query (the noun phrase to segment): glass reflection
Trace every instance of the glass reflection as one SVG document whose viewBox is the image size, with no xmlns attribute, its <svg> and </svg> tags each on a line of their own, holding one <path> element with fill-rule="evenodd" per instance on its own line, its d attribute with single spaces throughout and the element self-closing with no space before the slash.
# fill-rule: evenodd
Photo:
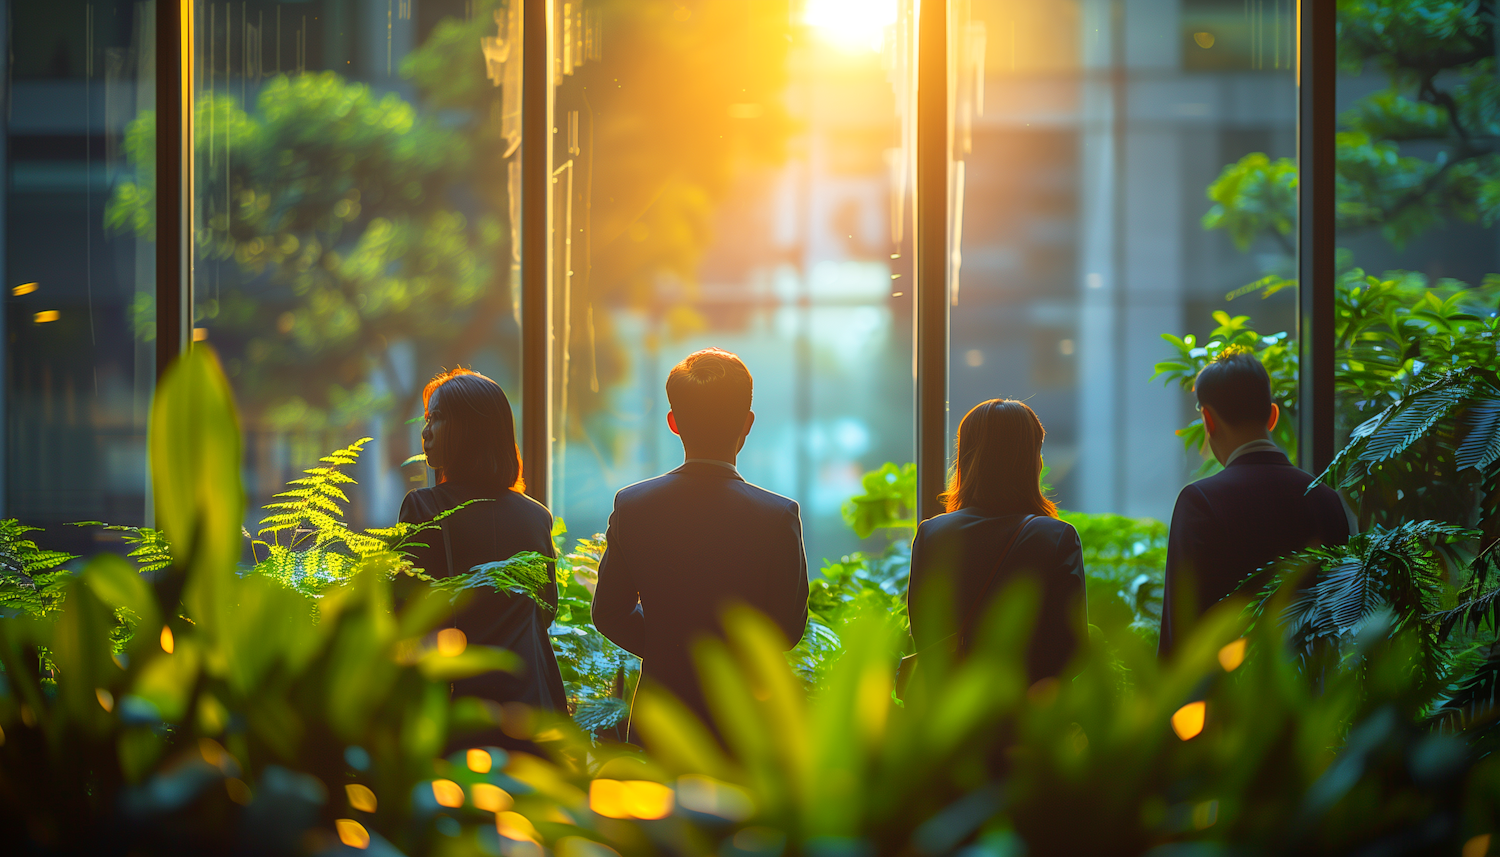
<svg viewBox="0 0 1500 857">
<path fill-rule="evenodd" d="M 153 108 L 154 21 L 149 5 L 131 2 L 68 2 L 9 3 L 3 26 L 9 57 L 3 149 L 7 176 L 0 212 L 4 230 L 0 253 L 6 273 L 4 376 L 3 514 L 46 529 L 36 538 L 47 547 L 85 554 L 111 543 L 114 535 L 64 525 L 91 519 L 138 525 L 146 522 L 145 420 L 155 373 L 153 348 L 136 335 L 154 290 L 153 225 L 150 218 L 134 223 L 117 200 L 153 197 L 152 171 L 142 171 L 132 154 L 134 119 Z"/>
<path fill-rule="evenodd" d="M 956 119 L 954 147 L 951 379 L 952 421 L 978 402 L 999 395 L 1027 400 L 1047 425 L 1046 462 L 1060 507 L 1168 520 L 1178 491 L 1204 464 L 1173 432 L 1195 421 L 1190 393 L 1151 379 L 1157 363 L 1176 356 L 1161 334 L 1212 339 L 1214 310 L 1253 315 L 1260 332 L 1295 331 L 1295 289 L 1229 295 L 1264 277 L 1294 277 L 1293 233 L 1259 232 L 1246 241 L 1204 218 L 1214 204 L 1205 193 L 1227 166 L 1260 152 L 1269 162 L 1295 156 L 1296 90 L 1291 65 L 1296 5 L 1285 0 L 1187 0 L 1180 2 L 961 0 L 954 4 Z"/>
<path fill-rule="evenodd" d="M 684 354 L 712 344 L 739 353 L 757 379 L 755 428 L 739 460 L 746 479 L 800 501 L 809 556 L 837 556 L 858 545 L 840 518 L 840 504 L 857 492 L 862 471 L 912 457 L 909 231 L 911 6 L 906 2 L 761 4 L 714 0 L 675 4 L 558 2 L 554 226 L 554 510 L 577 536 L 603 530 L 616 489 L 679 465 L 682 448 L 666 428 L 665 373 Z"/>
</svg>

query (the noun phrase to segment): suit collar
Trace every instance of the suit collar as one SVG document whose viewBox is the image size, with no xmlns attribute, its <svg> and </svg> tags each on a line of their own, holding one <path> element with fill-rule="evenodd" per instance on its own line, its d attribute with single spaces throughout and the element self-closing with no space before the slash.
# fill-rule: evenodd
<svg viewBox="0 0 1500 857">
<path fill-rule="evenodd" d="M 1275 465 L 1292 466 L 1290 461 L 1284 452 L 1277 450 L 1266 450 L 1264 451 L 1247 452 L 1242 454 L 1229 463 L 1226 468 L 1247 465 Z"/>
<path fill-rule="evenodd" d="M 675 474 L 714 477 L 739 481 L 745 481 L 735 468 L 717 463 L 702 461 L 690 461 L 669 472 Z"/>
</svg>

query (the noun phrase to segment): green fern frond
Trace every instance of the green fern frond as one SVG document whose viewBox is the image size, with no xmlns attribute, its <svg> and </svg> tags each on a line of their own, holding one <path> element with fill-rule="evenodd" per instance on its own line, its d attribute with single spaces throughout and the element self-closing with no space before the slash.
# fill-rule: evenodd
<svg viewBox="0 0 1500 857">
<path fill-rule="evenodd" d="M 2 519 L 0 523 L 0 608 L 36 615 L 49 613 L 61 604 L 69 572 L 54 569 L 75 558 L 72 554 L 42 549 L 27 537 L 28 533 L 39 532 L 40 528 L 24 525 L 13 519 Z"/>
<path fill-rule="evenodd" d="M 483 588 L 527 596 L 550 615 L 556 610 L 545 598 L 545 591 L 553 583 L 550 571 L 553 560 L 534 551 L 524 551 L 506 560 L 473 566 L 469 572 L 439 579 L 432 584 L 435 590 L 449 592 L 455 596 L 465 590 Z"/>
</svg>

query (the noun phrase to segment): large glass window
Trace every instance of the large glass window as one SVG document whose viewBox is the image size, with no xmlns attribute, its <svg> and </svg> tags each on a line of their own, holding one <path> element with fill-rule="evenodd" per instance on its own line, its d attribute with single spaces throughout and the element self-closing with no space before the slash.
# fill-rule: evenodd
<svg viewBox="0 0 1500 857">
<path fill-rule="evenodd" d="M 860 473 L 886 462 L 913 459 L 910 240 L 911 7 L 905 2 L 746 3 L 735 0 L 657 3 L 558 2 L 554 224 L 554 510 L 579 535 L 603 530 L 616 489 L 680 465 L 682 448 L 666 426 L 665 375 L 683 355 L 711 344 L 740 353 L 755 377 L 756 425 L 738 462 L 746 479 L 800 501 L 809 557 L 838 556 L 857 544 L 840 517 L 840 504 L 858 491 Z"/>
<path fill-rule="evenodd" d="M 954 3 L 951 48 L 956 76 L 951 279 L 950 427 L 975 403 L 997 396 L 1024 399 L 1037 411 L 1048 431 L 1046 458 L 1058 502 L 1067 509 L 1169 519 L 1178 491 L 1205 463 L 1173 433 L 1195 421 L 1191 396 L 1177 384 L 1151 380 L 1157 363 L 1178 355 L 1160 335 L 1194 335 L 1199 347 L 1214 340 L 1215 310 L 1248 317 L 1264 335 L 1296 331 L 1295 289 L 1270 287 L 1295 275 L 1295 194 L 1286 195 L 1287 217 L 1254 234 L 1243 234 L 1212 218 L 1223 175 L 1295 158 L 1297 94 L 1293 70 L 1295 3 L 1230 0 L 1039 2 L 1035 0 L 962 0 Z"/>
<path fill-rule="evenodd" d="M 370 436 L 357 469 L 350 521 L 365 526 L 393 521 L 405 491 L 430 479 L 425 467 L 408 459 L 418 453 L 422 387 L 437 371 L 463 364 L 498 380 L 519 412 L 518 245 L 515 228 L 519 151 L 519 5 L 463 0 L 312 0 L 305 2 L 202 2 L 196 7 L 196 246 L 194 338 L 217 348 L 241 407 L 246 443 L 246 483 L 252 506 L 259 506 L 288 479 L 329 450 Z"/>
<path fill-rule="evenodd" d="M 1342 447 L 1351 431 L 1414 387 L 1435 381 L 1444 370 L 1466 367 L 1496 368 L 1496 314 L 1500 301 L 1500 159 L 1492 145 L 1500 128 L 1496 106 L 1496 48 L 1493 17 L 1456 8 L 1435 15 L 1415 5 L 1382 10 L 1360 4 L 1339 5 L 1336 162 L 1337 194 L 1336 438 Z M 1438 432 L 1417 431 L 1422 440 L 1383 456 L 1372 452 L 1351 468 L 1349 495 L 1364 526 L 1430 518 L 1477 526 L 1472 447 L 1463 444 L 1471 429 L 1484 429 L 1486 417 L 1477 410 L 1452 423 L 1440 420 Z M 1473 400 L 1444 385 L 1455 413 L 1463 413 Z"/>
<path fill-rule="evenodd" d="M 11 3 L 3 22 L 8 56 L 4 144 L 5 182 L 0 211 L 5 296 L 3 514 L 49 530 L 41 538 L 50 547 L 92 554 L 95 532 L 63 525 L 91 519 L 138 525 L 146 522 L 145 422 L 155 373 L 149 306 L 154 293 L 153 180 L 150 117 L 154 102 L 154 22 L 151 4 L 131 2 Z"/>
</svg>

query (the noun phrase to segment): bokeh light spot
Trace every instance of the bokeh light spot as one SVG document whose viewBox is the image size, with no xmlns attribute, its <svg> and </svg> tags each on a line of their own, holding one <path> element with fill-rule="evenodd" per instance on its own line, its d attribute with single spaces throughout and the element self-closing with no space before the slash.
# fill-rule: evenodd
<svg viewBox="0 0 1500 857">
<path fill-rule="evenodd" d="M 350 819 L 339 819 L 334 822 L 340 840 L 344 845 L 358 849 L 368 849 L 370 842 L 370 836 L 366 829 L 357 821 Z"/>
<path fill-rule="evenodd" d="M 1491 840 L 1491 834 L 1482 834 L 1473 837 L 1466 841 L 1461 852 L 1463 857 L 1484 857 L 1488 854 Z"/>
<path fill-rule="evenodd" d="M 432 782 L 432 787 L 434 798 L 439 805 L 450 808 L 458 808 L 463 806 L 465 799 L 463 789 L 456 783 L 450 780 L 439 779 Z"/>
<path fill-rule="evenodd" d="M 366 786 L 361 784 L 352 783 L 346 785 L 346 795 L 350 806 L 357 811 L 372 813 L 377 810 L 377 798 L 373 791 Z"/>
<path fill-rule="evenodd" d="M 1218 661 L 1226 672 L 1231 672 L 1240 666 L 1244 660 L 1247 647 L 1247 641 L 1244 637 L 1224 645 L 1218 652 Z"/>
<path fill-rule="evenodd" d="M 1171 716 L 1171 726 L 1178 737 L 1184 741 L 1190 740 L 1202 732 L 1206 718 L 1206 701 L 1195 701 L 1181 707 Z"/>
<path fill-rule="evenodd" d="M 444 628 L 437 634 L 437 647 L 439 654 L 445 657 L 454 657 L 460 655 L 466 649 L 467 641 L 464 632 L 456 628 Z"/>
<path fill-rule="evenodd" d="M 114 699 L 112 694 L 107 690 L 99 687 L 96 691 L 96 698 L 103 709 L 107 712 L 112 712 L 114 705 Z"/>
<path fill-rule="evenodd" d="M 175 646 L 175 642 L 173 634 L 169 626 L 164 625 L 160 635 L 160 643 L 162 650 L 168 654 L 173 654 Z"/>
<path fill-rule="evenodd" d="M 466 762 L 469 769 L 476 773 L 487 773 L 491 770 L 493 762 L 489 753 L 483 749 L 474 748 L 467 751 L 466 758 Z"/>
<path fill-rule="evenodd" d="M 495 785 L 487 783 L 477 783 L 471 787 L 470 793 L 473 805 L 480 810 L 498 813 L 508 810 L 512 807 L 514 802 L 511 796 L 503 789 Z"/>
</svg>

